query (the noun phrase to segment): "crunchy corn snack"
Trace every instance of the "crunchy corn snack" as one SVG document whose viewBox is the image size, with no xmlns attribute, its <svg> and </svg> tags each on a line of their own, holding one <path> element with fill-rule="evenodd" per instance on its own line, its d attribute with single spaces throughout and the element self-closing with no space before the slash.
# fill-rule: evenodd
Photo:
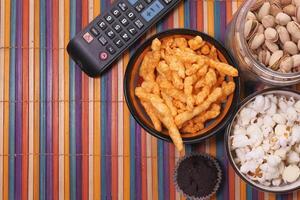
<svg viewBox="0 0 300 200">
<path fill-rule="evenodd" d="M 238 76 L 238 71 L 233 67 L 225 63 L 219 62 L 218 53 L 217 49 L 212 45 L 203 41 L 199 35 L 189 40 L 182 37 L 170 37 L 160 40 L 156 38 L 153 40 L 150 51 L 146 53 L 139 70 L 139 74 L 143 81 L 140 86 L 135 88 L 135 95 L 140 99 L 141 103 L 152 122 L 154 127 L 157 131 L 161 131 L 165 128 L 179 151 L 183 150 L 183 144 L 180 132 L 183 133 L 191 133 L 195 134 L 204 129 L 207 121 L 219 116 L 221 112 L 221 103 L 225 101 L 235 90 L 235 83 L 232 81 L 228 81 L 228 77 L 233 77 Z"/>
</svg>

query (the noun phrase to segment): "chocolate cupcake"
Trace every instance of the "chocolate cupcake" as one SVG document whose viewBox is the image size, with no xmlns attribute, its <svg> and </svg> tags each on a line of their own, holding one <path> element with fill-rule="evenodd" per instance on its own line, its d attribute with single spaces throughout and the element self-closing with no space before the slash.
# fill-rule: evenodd
<svg viewBox="0 0 300 200">
<path fill-rule="evenodd" d="M 193 199 L 202 200 L 210 198 L 218 189 L 220 185 L 222 176 L 221 168 L 216 159 L 206 154 L 193 154 L 186 156 L 178 161 L 175 171 L 174 175 L 174 179 L 177 190 L 181 192 L 186 198 Z"/>
</svg>

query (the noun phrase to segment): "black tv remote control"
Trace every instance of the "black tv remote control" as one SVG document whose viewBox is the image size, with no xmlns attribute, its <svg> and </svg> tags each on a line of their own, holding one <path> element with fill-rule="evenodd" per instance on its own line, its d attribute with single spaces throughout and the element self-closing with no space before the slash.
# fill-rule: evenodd
<svg viewBox="0 0 300 200">
<path fill-rule="evenodd" d="M 67 50 L 72 59 L 79 65 L 84 72 L 93 77 L 99 76 L 126 50 L 138 39 L 153 25 L 181 1 L 179 0 L 116 0 L 112 6 L 112 8 L 98 16 L 68 43 Z"/>
</svg>

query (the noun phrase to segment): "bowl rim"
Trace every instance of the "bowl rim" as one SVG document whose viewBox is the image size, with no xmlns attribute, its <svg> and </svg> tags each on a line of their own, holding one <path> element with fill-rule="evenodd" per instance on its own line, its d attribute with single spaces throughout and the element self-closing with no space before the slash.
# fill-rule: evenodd
<svg viewBox="0 0 300 200">
<path fill-rule="evenodd" d="M 281 190 L 276 191 L 272 190 L 265 189 L 258 186 L 249 181 L 245 176 L 241 174 L 240 170 L 237 167 L 233 159 L 231 152 L 229 148 L 229 138 L 232 127 L 232 126 L 237 115 L 240 111 L 240 109 L 252 100 L 258 95 L 262 95 L 269 92 L 281 91 L 294 93 L 298 95 L 300 95 L 300 91 L 284 86 L 282 87 L 276 86 L 278 87 L 273 87 L 257 91 L 248 96 L 240 102 L 234 114 L 233 115 L 232 121 L 230 123 L 227 127 L 224 136 L 224 144 L 227 158 L 229 161 L 236 174 L 244 181 L 252 187 L 259 190 L 264 192 L 268 192 L 278 194 L 289 193 L 296 190 L 300 189 L 300 184 L 296 187 L 291 189 Z"/>
<path fill-rule="evenodd" d="M 150 46 L 153 39 L 158 38 L 162 38 L 173 35 L 187 35 L 196 36 L 198 35 L 202 37 L 204 41 L 208 41 L 208 42 L 216 47 L 218 51 L 220 51 L 227 61 L 227 62 L 233 66 L 237 69 L 239 69 L 237 64 L 235 60 L 229 51 L 216 39 L 210 36 L 205 33 L 195 30 L 183 28 L 179 28 L 175 29 L 172 29 L 160 32 L 153 35 L 140 45 L 131 57 L 126 68 L 124 79 L 124 85 L 123 87 L 125 100 L 127 104 L 129 110 L 131 114 L 139 125 L 149 133 L 154 136 L 165 141 L 172 142 L 170 136 L 161 133 L 143 123 L 141 119 L 139 119 L 137 112 L 133 104 L 130 99 L 129 90 L 130 92 L 129 84 L 130 78 L 130 73 L 138 57 L 146 48 Z M 240 76 L 233 78 L 236 86 L 232 102 L 226 114 L 219 124 L 218 124 L 211 130 L 204 134 L 191 137 L 187 138 L 183 138 L 183 143 L 188 144 L 198 143 L 220 132 L 224 129 L 226 125 L 230 122 L 240 100 Z"/>
</svg>

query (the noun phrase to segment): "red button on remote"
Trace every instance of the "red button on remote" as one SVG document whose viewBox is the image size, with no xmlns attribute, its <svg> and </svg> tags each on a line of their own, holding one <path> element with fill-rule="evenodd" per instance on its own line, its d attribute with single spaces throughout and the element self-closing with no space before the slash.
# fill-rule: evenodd
<svg viewBox="0 0 300 200">
<path fill-rule="evenodd" d="M 100 52 L 99 56 L 101 60 L 105 60 L 109 57 L 108 56 L 107 52 Z"/>
</svg>

